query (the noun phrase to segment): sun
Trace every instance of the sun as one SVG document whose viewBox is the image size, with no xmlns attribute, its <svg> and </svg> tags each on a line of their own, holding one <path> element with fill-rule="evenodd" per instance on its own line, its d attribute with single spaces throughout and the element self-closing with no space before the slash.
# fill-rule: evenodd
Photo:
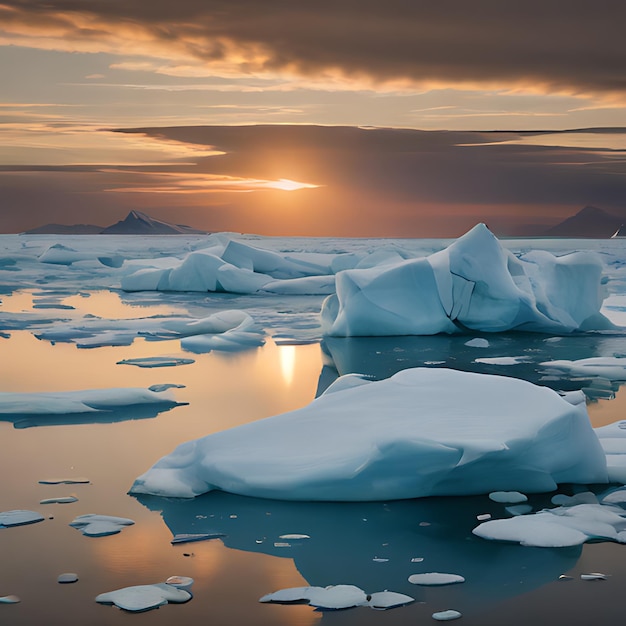
<svg viewBox="0 0 626 626">
<path fill-rule="evenodd" d="M 299 182 L 288 179 L 278 179 L 280 180 L 268 182 L 267 186 L 273 189 L 277 189 L 285 191 L 294 191 L 302 189 L 310 189 L 319 187 L 313 184 Z"/>
</svg>

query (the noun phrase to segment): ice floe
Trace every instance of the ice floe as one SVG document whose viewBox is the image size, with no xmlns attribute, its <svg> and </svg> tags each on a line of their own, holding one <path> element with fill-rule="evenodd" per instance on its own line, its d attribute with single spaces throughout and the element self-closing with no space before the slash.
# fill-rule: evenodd
<svg viewBox="0 0 626 626">
<path fill-rule="evenodd" d="M 65 504 L 77 502 L 79 499 L 74 496 L 60 496 L 62 497 L 47 498 L 40 501 L 40 504 L 54 504 L 56 503 L 61 504 Z"/>
<path fill-rule="evenodd" d="M 497 491 L 489 494 L 489 497 L 492 501 L 500 503 L 515 504 L 519 503 L 526 502 L 528 498 L 525 494 L 520 493 L 516 491 Z"/>
<path fill-rule="evenodd" d="M 437 572 L 429 572 L 427 573 L 412 574 L 408 579 L 409 582 L 416 585 L 429 586 L 439 586 L 462 583 L 466 581 L 463 576 L 456 574 L 443 573 Z"/>
<path fill-rule="evenodd" d="M 336 274 L 336 294 L 328 297 L 322 309 L 322 326 L 325 334 L 336 336 L 357 336 L 453 333 L 468 329 L 493 332 L 515 329 L 544 332 L 568 332 L 611 326 L 599 312 L 606 294 L 602 281 L 603 264 L 598 256 L 587 252 L 577 252 L 558 258 L 547 252 L 533 251 L 518 258 L 504 248 L 482 223 L 443 250 L 426 257 L 366 269 L 346 270 Z"/>
<path fill-rule="evenodd" d="M 405 605 L 413 602 L 414 598 L 407 595 L 389 591 L 377 592 L 368 595 L 361 589 L 353 585 L 340 584 L 326 587 L 300 587 L 283 589 L 266 595 L 260 598 L 258 602 L 267 603 L 285 603 L 306 602 L 315 608 L 330 610 L 337 610 L 363 606 L 381 610 Z"/>
<path fill-rule="evenodd" d="M 69 525 L 81 531 L 83 535 L 94 537 L 98 537 L 111 535 L 119 533 L 127 526 L 133 525 L 135 522 L 131 519 L 106 515 L 94 514 L 85 514 L 75 518 Z"/>
<path fill-rule="evenodd" d="M 37 512 L 28 510 L 10 510 L 8 511 L 0 512 L 0 527 L 8 527 L 31 524 L 43 521 L 44 517 Z"/>
<path fill-rule="evenodd" d="M 39 484 L 55 485 L 62 484 L 86 484 L 90 483 L 90 479 L 83 477 L 76 477 L 74 478 L 55 478 L 43 479 L 38 481 Z"/>
<path fill-rule="evenodd" d="M 7 415 L 37 415 L 76 414 L 102 412 L 109 412 L 138 405 L 157 405 L 173 407 L 179 404 L 173 397 L 166 393 L 157 393 L 149 390 L 138 388 L 112 388 L 56 392 L 35 392 L 29 393 L 7 392 L 0 392 L 0 416 Z"/>
<path fill-rule="evenodd" d="M 606 457 L 589 421 L 584 403 L 573 405 L 550 389 L 516 379 L 444 369 L 416 368 L 404 370 L 383 381 L 369 381 L 355 375 L 340 376 L 325 392 L 306 407 L 183 443 L 135 481 L 129 492 L 188 498 L 216 489 L 250 496 L 305 500 L 385 500 L 437 495 L 478 494 L 507 489 L 531 493 L 552 491 L 558 483 L 607 483 Z"/>
<path fill-rule="evenodd" d="M 539 547 L 561 547 L 579 545 L 590 540 L 600 540 L 626 543 L 626 512 L 623 508 L 610 504 L 580 504 L 574 499 L 573 504 L 568 504 L 552 509 L 544 509 L 535 513 L 506 519 L 492 520 L 483 523 L 473 530 L 475 535 L 488 539 L 519 542 L 521 545 Z"/>
<path fill-rule="evenodd" d="M 190 358 L 164 357 L 143 357 L 130 359 L 126 359 L 116 362 L 119 364 L 133 365 L 142 368 L 174 367 L 177 366 L 191 364 L 195 362 L 195 360 Z"/>
<path fill-rule="evenodd" d="M 570 375 L 577 376 L 601 377 L 613 381 L 626 381 L 626 357 L 610 357 L 606 356 L 574 360 L 558 360 L 541 362 L 540 365 L 545 368 L 568 372 Z"/>
<path fill-rule="evenodd" d="M 433 613 L 432 618 L 438 621 L 449 621 L 461 618 L 462 614 L 458 611 L 450 609 L 447 610 Z"/>
<path fill-rule="evenodd" d="M 188 591 L 166 583 L 156 583 L 156 584 L 132 586 L 100 594 L 95 598 L 96 602 L 104 604 L 113 604 L 122 609 L 133 612 L 144 611 L 160 607 L 169 603 L 184 603 L 188 601 L 192 598 L 192 594 Z"/>
<path fill-rule="evenodd" d="M 0 604 L 13 604 L 18 603 L 21 601 L 19 597 L 17 595 L 11 594 L 12 595 L 0 596 Z"/>
<path fill-rule="evenodd" d="M 57 582 L 61 584 L 69 584 L 77 582 L 79 578 L 76 573 L 62 573 L 57 578 Z"/>
</svg>

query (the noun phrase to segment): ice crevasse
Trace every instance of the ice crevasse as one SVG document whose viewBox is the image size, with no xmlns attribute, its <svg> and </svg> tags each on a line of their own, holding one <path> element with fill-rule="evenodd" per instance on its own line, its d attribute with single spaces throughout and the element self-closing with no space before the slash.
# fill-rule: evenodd
<svg viewBox="0 0 626 626">
<path fill-rule="evenodd" d="M 188 498 L 216 489 L 248 496 L 293 500 L 362 501 L 415 498 L 424 496 L 480 494 L 500 490 L 520 490 L 528 493 L 552 491 L 560 483 L 607 483 L 606 455 L 591 426 L 584 403 L 562 397 L 551 389 L 517 379 L 438 368 L 415 368 L 399 372 L 389 379 L 373 382 L 353 374 L 341 377 L 306 407 L 216 433 L 182 444 L 135 480 L 129 492 Z"/>
<path fill-rule="evenodd" d="M 479 224 L 448 247 L 429 256 L 363 269 L 347 269 L 336 274 L 336 293 L 326 299 L 322 308 L 322 329 L 327 336 L 425 335 L 471 330 L 489 332 L 501 332 L 515 329 L 539 332 L 569 332 L 611 327 L 610 322 L 599 312 L 606 293 L 602 276 L 603 266 L 599 256 L 591 252 L 576 252 L 558 258 L 546 251 L 531 251 L 518 258 L 503 247 L 484 224 Z"/>
</svg>

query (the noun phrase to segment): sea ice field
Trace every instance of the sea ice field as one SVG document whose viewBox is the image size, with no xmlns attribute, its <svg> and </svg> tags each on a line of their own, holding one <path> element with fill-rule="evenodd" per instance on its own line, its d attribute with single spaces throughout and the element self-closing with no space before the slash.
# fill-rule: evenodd
<svg viewBox="0 0 626 626">
<path fill-rule="evenodd" d="M 459 619 L 467 625 L 622 623 L 621 591 L 626 579 L 626 381 L 626 240 L 496 239 L 481 225 L 459 240 L 274 238 L 228 233 L 205 236 L 92 236 L 0 235 L 0 554 L 0 625 L 197 624 L 275 626 L 411 624 Z"/>
</svg>

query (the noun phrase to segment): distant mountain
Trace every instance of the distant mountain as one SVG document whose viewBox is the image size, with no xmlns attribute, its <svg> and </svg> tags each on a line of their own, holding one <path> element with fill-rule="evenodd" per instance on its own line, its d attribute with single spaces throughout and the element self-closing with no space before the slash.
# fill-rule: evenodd
<svg viewBox="0 0 626 626">
<path fill-rule="evenodd" d="M 153 235 L 186 234 L 206 234 L 206 232 L 184 225 L 171 224 L 167 222 L 153 218 L 146 214 L 132 209 L 125 219 L 107 227 L 81 224 L 71 225 L 49 224 L 26 231 L 24 234 L 92 234 Z"/>
<path fill-rule="evenodd" d="M 624 219 L 609 213 L 602 209 L 591 206 L 586 206 L 579 212 L 547 230 L 544 235 L 555 237 L 596 238 L 609 238 L 613 236 L 624 223 Z"/>
<path fill-rule="evenodd" d="M 62 224 L 51 223 L 25 231 L 25 234 L 76 234 L 97 234 L 101 233 L 104 227 L 95 225 L 87 224 L 64 225 Z"/>
<path fill-rule="evenodd" d="M 157 234 L 161 235 L 166 234 L 203 234 L 205 231 L 198 230 L 185 225 L 177 225 L 173 224 L 153 218 L 144 213 L 132 209 L 125 219 L 118 222 L 102 230 L 100 234 Z"/>
</svg>

